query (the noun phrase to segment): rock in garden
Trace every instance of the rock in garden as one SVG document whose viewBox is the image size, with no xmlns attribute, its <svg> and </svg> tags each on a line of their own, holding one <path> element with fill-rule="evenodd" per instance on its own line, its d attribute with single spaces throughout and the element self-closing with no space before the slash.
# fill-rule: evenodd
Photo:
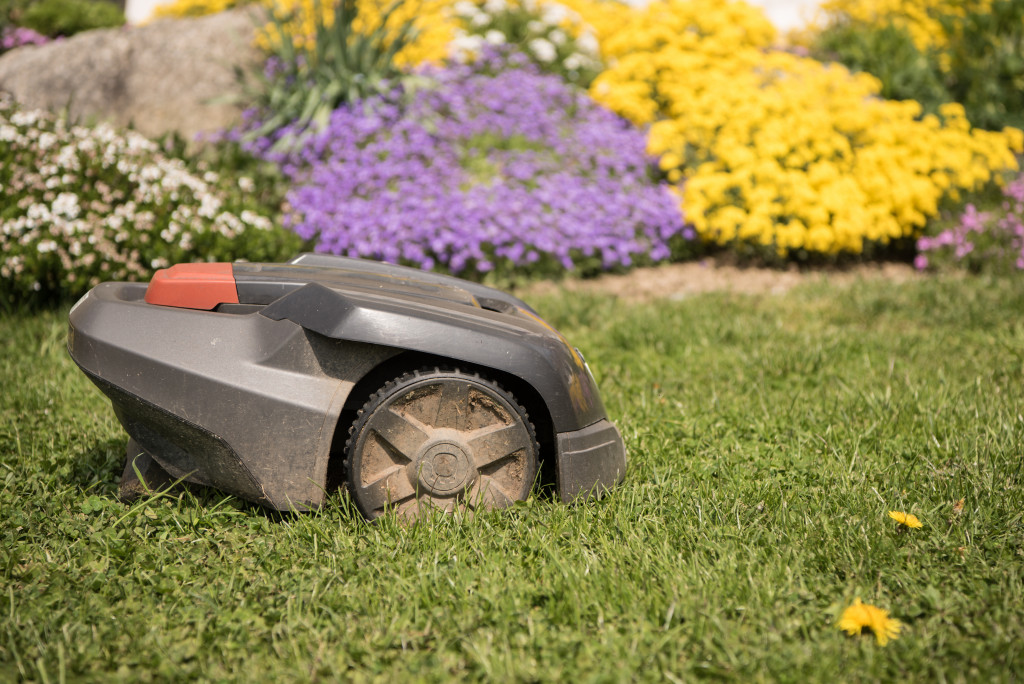
<svg viewBox="0 0 1024 684">
<path fill-rule="evenodd" d="M 68 111 L 73 120 L 85 122 L 106 121 L 122 127 L 131 125 L 149 138 L 175 131 L 190 140 L 198 133 L 219 130 L 237 121 L 241 112 L 236 97 L 241 91 L 234 72 L 236 66 L 248 69 L 259 63 L 260 53 L 253 43 L 254 33 L 260 21 L 252 11 L 236 10 L 206 17 L 159 21 L 142 27 L 94 30 L 41 46 L 25 46 L 0 56 L 0 90 L 6 90 L 25 107 Z"/>
</svg>

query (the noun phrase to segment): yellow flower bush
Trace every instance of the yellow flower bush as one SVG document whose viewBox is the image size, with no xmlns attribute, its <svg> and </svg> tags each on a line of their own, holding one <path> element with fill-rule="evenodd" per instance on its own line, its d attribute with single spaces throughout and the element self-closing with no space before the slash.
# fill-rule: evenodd
<svg viewBox="0 0 1024 684">
<path fill-rule="evenodd" d="M 261 2 L 282 18 L 290 18 L 286 25 L 290 35 L 299 36 L 296 46 L 303 47 L 302 36 L 311 41 L 315 32 L 314 23 L 318 9 L 329 25 L 334 17 L 334 0 L 176 0 L 172 3 L 157 8 L 154 17 L 174 17 L 197 16 L 220 12 L 242 4 Z M 414 65 L 426 60 L 438 60 L 444 57 L 457 25 L 445 10 L 451 3 L 447 0 L 404 0 L 389 19 L 389 26 L 397 27 L 410 19 L 415 19 L 419 34 L 416 41 L 401 52 L 396 59 L 398 64 Z M 395 0 L 359 0 L 360 17 L 357 29 L 370 31 L 380 26 L 382 16 Z M 272 49 L 275 33 L 269 26 L 257 34 L 257 44 L 264 49 Z"/>
<path fill-rule="evenodd" d="M 389 26 L 396 27 L 411 19 L 415 19 L 419 34 L 412 44 L 398 54 L 396 61 L 399 65 L 413 66 L 426 61 L 438 61 L 449 55 L 451 42 L 463 27 L 454 6 L 458 0 L 404 0 L 388 21 Z M 333 20 L 333 0 L 267 0 L 279 17 L 293 16 L 287 24 L 289 35 L 312 37 L 318 4 L 321 14 L 329 25 Z M 360 30 L 370 31 L 380 26 L 383 13 L 393 4 L 394 0 L 359 0 L 360 20 L 357 26 Z M 571 36 L 578 38 L 586 26 L 568 14 L 560 24 Z M 560 4 L 570 8 L 576 7 L 573 2 L 556 3 L 533 0 L 506 0 L 509 6 L 543 7 L 548 4 Z M 588 3 L 584 6 L 595 16 L 607 16 L 616 22 L 619 12 L 601 11 L 602 3 Z M 268 30 L 259 35 L 258 42 L 264 48 L 272 48 L 273 32 Z M 218 0 L 179 0 L 179 2 L 197 2 Z M 611 1 L 610 6 L 618 7 L 618 3 Z M 296 45 L 303 45 L 300 39 Z"/>
<path fill-rule="evenodd" d="M 157 6 L 153 14 L 154 18 L 175 18 L 206 15 L 221 12 L 242 4 L 247 4 L 247 0 L 175 0 L 169 4 Z"/>
<path fill-rule="evenodd" d="M 440 60 L 446 55 L 457 24 L 447 11 L 449 0 L 404 0 L 388 19 L 388 28 L 396 28 L 413 19 L 418 30 L 417 39 L 398 54 L 394 63 L 401 65 L 413 65 L 426 61 Z M 310 42 L 315 34 L 315 23 L 318 10 L 328 26 L 334 22 L 333 0 L 269 0 L 271 6 L 278 17 L 287 19 L 285 27 L 290 36 L 296 36 L 295 46 L 303 48 L 303 38 Z M 359 17 L 355 24 L 357 30 L 369 32 L 380 27 L 383 15 L 393 4 L 393 0 L 358 0 Z M 272 48 L 276 32 L 268 27 L 257 36 L 258 45 L 266 49 Z"/>
<path fill-rule="evenodd" d="M 619 20 L 594 19 L 581 7 L 585 20 L 596 28 L 608 69 L 594 81 L 590 93 L 599 101 L 637 124 L 650 126 L 649 149 L 672 181 L 686 181 L 679 193 L 684 211 L 702 237 L 719 244 L 754 243 L 783 256 L 798 250 L 823 254 L 860 253 L 868 242 L 887 243 L 894 238 L 913 236 L 938 209 L 941 198 L 991 182 L 999 171 L 1018 168 L 1013 151 L 1022 151 L 1020 131 L 993 133 L 971 129 L 959 105 L 945 105 L 941 118 L 921 115 L 918 103 L 885 101 L 878 97 L 880 83 L 873 77 L 769 48 L 776 35 L 762 13 L 742 3 L 722 3 L 715 0 L 668 0 L 637 10 L 618 5 Z"/>
</svg>

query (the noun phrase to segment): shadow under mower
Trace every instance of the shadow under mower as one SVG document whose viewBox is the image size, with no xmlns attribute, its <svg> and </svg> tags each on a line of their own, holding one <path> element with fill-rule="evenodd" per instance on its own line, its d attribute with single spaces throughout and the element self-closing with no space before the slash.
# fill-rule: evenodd
<svg viewBox="0 0 1024 684">
<path fill-rule="evenodd" d="M 554 473 L 558 496 L 566 502 L 601 493 L 623 479 L 627 457 L 619 430 L 608 419 L 593 378 L 581 354 L 521 300 L 497 290 L 451 277 L 373 261 L 304 253 L 285 264 L 229 263 L 179 264 L 157 272 L 150 283 L 108 282 L 91 289 L 70 311 L 68 349 L 72 359 L 111 401 L 115 414 L 130 437 L 120 495 L 128 501 L 150 487 L 177 480 L 215 488 L 277 510 L 309 510 L 322 504 L 331 488 L 344 483 L 361 513 L 372 520 L 390 509 L 410 518 L 431 507 L 444 510 L 501 508 L 528 497 L 541 461 Z"/>
</svg>

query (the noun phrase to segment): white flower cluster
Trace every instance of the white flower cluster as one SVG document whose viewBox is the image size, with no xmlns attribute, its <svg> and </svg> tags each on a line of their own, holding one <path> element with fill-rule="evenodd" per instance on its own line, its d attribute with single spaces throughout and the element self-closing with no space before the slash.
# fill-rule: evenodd
<svg viewBox="0 0 1024 684">
<path fill-rule="evenodd" d="M 40 279 L 49 287 L 77 292 L 104 279 L 122 279 L 147 276 L 150 269 L 169 264 L 168 258 L 190 258 L 200 236 L 231 239 L 248 230 L 270 230 L 271 221 L 251 211 L 229 212 L 215 186 L 220 179 L 210 172 L 201 178 L 188 171 L 182 161 L 162 156 L 154 143 L 133 132 L 120 133 L 105 124 L 93 128 L 72 126 L 43 112 L 18 110 L 7 96 L 0 95 L 0 188 L 8 208 L 0 217 L 0 277 L 11 282 L 0 283 L 4 290 L 38 289 Z"/>
<path fill-rule="evenodd" d="M 450 9 L 466 28 L 456 29 L 454 38 L 448 46 L 451 59 L 464 63 L 477 57 L 486 45 L 501 45 L 518 39 L 523 49 L 541 65 L 561 66 L 571 77 L 584 70 L 601 68 L 598 42 L 593 28 L 586 24 L 578 13 L 558 3 L 533 0 L 485 0 L 482 4 L 468 0 L 457 0 Z"/>
</svg>

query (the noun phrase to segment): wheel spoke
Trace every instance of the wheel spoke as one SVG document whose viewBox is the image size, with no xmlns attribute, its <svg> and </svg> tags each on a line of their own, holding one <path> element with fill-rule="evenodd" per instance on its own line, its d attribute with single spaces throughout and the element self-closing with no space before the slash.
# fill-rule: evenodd
<svg viewBox="0 0 1024 684">
<path fill-rule="evenodd" d="M 396 504 L 416 495 L 415 490 L 409 482 L 405 467 L 396 467 L 389 470 L 386 474 L 360 489 L 359 493 L 360 499 L 369 510 L 378 510 L 389 504 Z"/>
<path fill-rule="evenodd" d="M 498 485 L 494 478 L 485 476 L 481 476 L 470 493 L 470 501 L 474 508 L 504 508 L 512 505 L 515 501 L 505 493 Z"/>
<path fill-rule="evenodd" d="M 371 421 L 372 429 L 384 440 L 402 455 L 407 461 L 411 461 L 428 436 L 419 426 L 418 421 L 412 421 L 396 413 L 389 408 L 384 408 L 372 416 Z"/>
<path fill-rule="evenodd" d="M 472 452 L 474 462 L 478 469 L 483 468 L 502 460 L 521 450 L 529 448 L 530 444 L 528 434 L 521 424 L 489 426 L 475 431 L 469 435 L 468 444 Z"/>
<path fill-rule="evenodd" d="M 474 374 L 435 368 L 409 372 L 384 385 L 367 401 L 354 424 L 348 450 L 348 486 L 359 509 L 367 518 L 375 519 L 386 509 L 415 519 L 434 508 L 450 512 L 458 507 L 505 508 L 528 495 L 537 466 L 538 446 L 525 411 L 500 385 Z"/>
<path fill-rule="evenodd" d="M 440 383 L 441 390 L 439 396 L 438 410 L 433 426 L 440 428 L 449 428 L 458 430 L 462 418 L 469 410 L 469 384 L 457 379 Z"/>
</svg>

